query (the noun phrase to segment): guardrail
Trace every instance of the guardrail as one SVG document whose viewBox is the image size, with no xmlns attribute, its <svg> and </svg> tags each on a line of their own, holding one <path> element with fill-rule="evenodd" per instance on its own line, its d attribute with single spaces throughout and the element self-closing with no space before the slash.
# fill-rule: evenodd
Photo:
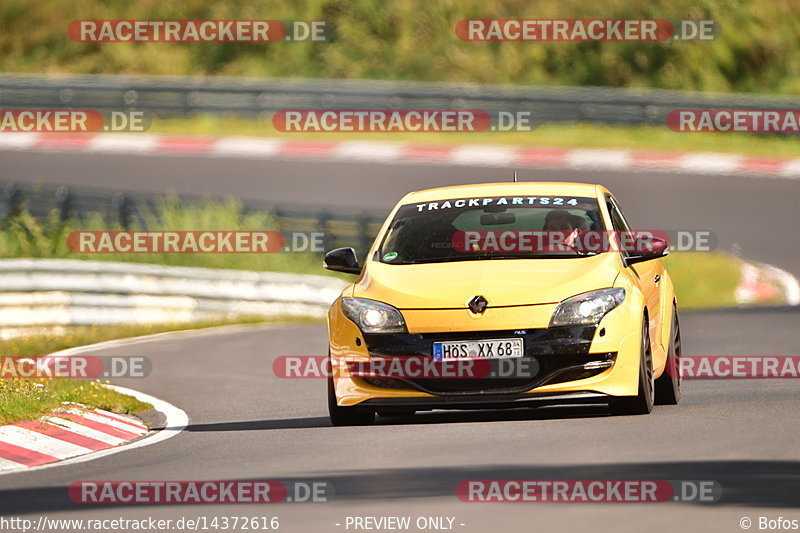
<svg viewBox="0 0 800 533">
<path fill-rule="evenodd" d="M 737 109 L 790 109 L 798 107 L 798 98 L 751 95 L 589 87 L 530 87 L 476 84 L 401 82 L 365 80 L 265 79 L 218 77 L 178 77 L 77 75 L 0 74 L 0 109 L 44 108 L 51 109 L 144 110 L 160 116 L 183 116 L 199 113 L 229 114 L 247 116 L 256 116 L 286 109 L 476 109 L 487 111 L 531 112 L 534 123 L 579 121 L 584 122 L 644 124 L 662 124 L 670 111 L 681 108 L 704 109 L 714 108 Z"/>
<path fill-rule="evenodd" d="M 79 325 L 178 323 L 212 318 L 241 316 L 288 317 L 322 317 L 346 284 L 339 279 L 323 276 L 281 273 L 226 270 L 98 261 L 59 259 L 9 259 L 0 261 L 0 333 L 6 338 L 29 332 L 33 328 Z"/>
</svg>

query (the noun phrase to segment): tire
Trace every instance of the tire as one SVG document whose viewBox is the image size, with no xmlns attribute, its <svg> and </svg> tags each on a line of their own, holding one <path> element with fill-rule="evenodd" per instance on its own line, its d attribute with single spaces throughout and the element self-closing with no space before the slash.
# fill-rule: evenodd
<svg viewBox="0 0 800 533">
<path fill-rule="evenodd" d="M 677 313 L 677 309 L 673 308 L 672 324 L 670 341 L 665 369 L 663 373 L 655 382 L 655 403 L 659 405 L 675 405 L 679 403 L 681 396 L 681 389 L 682 379 L 680 372 L 679 360 L 681 355 L 681 345 L 680 330 Z"/>
<path fill-rule="evenodd" d="M 638 389 L 638 394 L 635 396 L 625 396 L 612 398 L 609 404 L 612 413 L 622 415 L 631 415 L 648 414 L 652 411 L 654 404 L 654 388 L 652 362 L 652 354 L 649 336 L 647 319 L 643 320 L 639 370 Z"/>
<path fill-rule="evenodd" d="M 329 415 L 331 422 L 334 426 L 362 426 L 371 425 L 375 419 L 375 411 L 369 410 L 364 410 L 356 406 L 349 406 L 345 407 L 339 406 L 336 399 L 332 377 L 328 377 L 328 405 Z"/>
</svg>

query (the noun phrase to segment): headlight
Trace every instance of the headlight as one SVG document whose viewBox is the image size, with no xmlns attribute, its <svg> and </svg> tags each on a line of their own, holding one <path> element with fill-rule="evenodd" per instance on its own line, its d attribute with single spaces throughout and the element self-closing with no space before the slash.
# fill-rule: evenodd
<svg viewBox="0 0 800 533">
<path fill-rule="evenodd" d="M 345 316 L 357 324 L 362 333 L 406 333 L 406 325 L 400 312 L 395 308 L 387 304 L 372 300 L 357 298 L 342 298 L 342 309 Z"/>
<path fill-rule="evenodd" d="M 606 288 L 577 295 L 561 302 L 556 308 L 551 319 L 550 326 L 583 325 L 597 324 L 607 313 L 621 304 L 625 297 L 625 288 Z"/>
</svg>

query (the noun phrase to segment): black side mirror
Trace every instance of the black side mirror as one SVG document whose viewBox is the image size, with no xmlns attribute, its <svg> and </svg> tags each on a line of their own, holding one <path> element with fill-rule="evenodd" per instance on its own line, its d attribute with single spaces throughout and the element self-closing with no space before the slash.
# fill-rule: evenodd
<svg viewBox="0 0 800 533">
<path fill-rule="evenodd" d="M 654 237 L 653 237 L 648 240 L 645 250 L 638 250 L 624 258 L 625 267 L 638 263 L 648 261 L 666 256 L 669 252 L 669 244 L 666 240 Z"/>
<path fill-rule="evenodd" d="M 323 262 L 324 268 L 334 271 L 355 274 L 360 274 L 363 268 L 359 266 L 355 250 L 351 247 L 345 247 L 332 250 L 325 255 Z"/>
</svg>

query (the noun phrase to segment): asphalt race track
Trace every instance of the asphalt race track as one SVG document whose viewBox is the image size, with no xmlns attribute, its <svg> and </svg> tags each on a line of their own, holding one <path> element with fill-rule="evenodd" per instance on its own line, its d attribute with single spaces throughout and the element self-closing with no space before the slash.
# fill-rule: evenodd
<svg viewBox="0 0 800 533">
<path fill-rule="evenodd" d="M 324 324 L 261 327 L 152 340 L 110 350 L 105 355 L 142 355 L 151 358 L 154 372 L 145 379 L 120 380 L 118 384 L 157 396 L 187 411 L 190 426 L 171 440 L 87 462 L 0 477 L 0 514 L 56 518 L 128 518 L 232 515 L 280 517 L 280 532 L 343 532 L 346 515 L 455 516 L 455 531 L 741 531 L 740 518 L 749 517 L 757 531 L 759 517 L 800 519 L 800 415 L 800 387 L 794 379 L 689 380 L 684 383 L 684 398 L 680 406 L 657 406 L 650 416 L 612 417 L 601 407 L 555 407 L 532 410 L 422 413 L 410 418 L 380 418 L 374 427 L 331 428 L 327 418 L 323 380 L 285 380 L 272 375 L 272 361 L 280 355 L 323 355 L 327 340 Z M 76 184 L 105 188 L 220 195 L 231 194 L 272 203 L 388 207 L 407 190 L 510 176 L 510 170 L 430 165 L 397 165 L 163 157 L 99 156 L 1 152 L 0 180 Z M 800 276 L 800 249 L 794 232 L 800 223 L 800 183 L 790 180 L 719 176 L 525 170 L 520 178 L 602 182 L 617 194 L 635 228 L 709 229 L 717 233 L 723 250 L 737 244 L 745 258 L 767 262 Z M 336 496 L 326 503 L 218 506 L 78 506 L 69 500 L 66 487 L 77 480 L 246 480 L 259 479 L 331 481 Z M 621 504 L 463 503 L 455 497 L 455 485 L 465 479 L 636 479 L 715 480 L 722 486 L 722 498 L 716 503 L 677 503 Z M 799 355 L 800 307 L 685 313 L 681 316 L 685 355 Z"/>
<path fill-rule="evenodd" d="M 407 192 L 432 187 L 512 179 L 513 169 L 429 164 L 385 164 L 317 161 L 263 160 L 171 155 L 158 156 L 0 151 L 0 182 L 60 184 L 138 192 L 176 192 L 180 194 L 215 196 L 235 195 L 258 203 L 342 207 L 388 210 Z M 640 229 L 689 230 L 711 230 L 717 235 L 721 249 L 730 250 L 736 245 L 744 257 L 773 264 L 800 277 L 800 248 L 794 230 L 800 223 L 797 201 L 800 188 L 799 180 L 653 172 L 606 172 L 520 169 L 519 180 L 572 181 L 602 183 L 615 193 L 632 225 Z"/>
</svg>

